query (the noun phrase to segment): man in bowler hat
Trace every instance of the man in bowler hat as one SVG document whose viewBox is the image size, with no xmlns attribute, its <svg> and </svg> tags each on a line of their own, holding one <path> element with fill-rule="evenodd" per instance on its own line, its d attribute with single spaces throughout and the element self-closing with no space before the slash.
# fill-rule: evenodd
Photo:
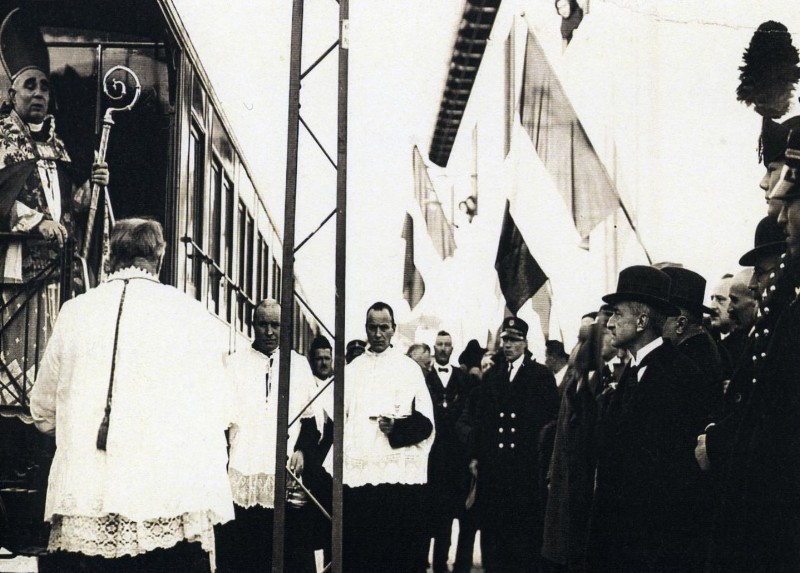
<svg viewBox="0 0 800 573">
<path fill-rule="evenodd" d="M 702 486 L 702 475 L 692 455 L 697 431 L 702 431 L 706 417 L 700 390 L 705 382 L 705 377 L 693 362 L 661 336 L 667 317 L 679 315 L 679 311 L 669 300 L 671 279 L 662 271 L 646 266 L 633 266 L 621 271 L 616 292 L 602 298 L 614 309 L 608 324 L 614 347 L 627 351 L 630 361 L 611 396 L 599 429 L 598 461 L 589 553 L 589 571 L 640 573 L 646 571 L 701 571 L 705 551 L 705 493 Z"/>
<path fill-rule="evenodd" d="M 477 503 L 482 508 L 481 523 L 482 536 L 488 536 L 493 557 L 491 572 L 512 573 L 540 572 L 540 555 L 543 521 L 543 494 L 537 478 L 540 474 L 540 450 L 539 439 L 542 428 L 557 417 L 559 396 L 553 375 L 546 367 L 536 362 L 527 350 L 528 325 L 520 318 L 507 316 L 502 325 L 502 353 L 469 398 L 475 402 L 471 419 L 470 445 L 471 468 L 477 476 Z"/>
<path fill-rule="evenodd" d="M 667 317 L 662 337 L 669 340 L 684 354 L 691 359 L 706 376 L 706 382 L 702 389 L 706 406 L 708 421 L 715 421 L 721 413 L 725 367 L 719 348 L 702 323 L 703 314 L 712 314 L 712 310 L 703 304 L 706 281 L 701 275 L 688 269 L 676 267 L 666 267 L 661 270 L 671 278 L 670 302 L 678 308 L 680 315 Z"/>
</svg>

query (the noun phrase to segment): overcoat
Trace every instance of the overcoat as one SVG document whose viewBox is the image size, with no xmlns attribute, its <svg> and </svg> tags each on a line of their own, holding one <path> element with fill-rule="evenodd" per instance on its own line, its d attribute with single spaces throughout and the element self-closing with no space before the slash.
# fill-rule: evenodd
<svg viewBox="0 0 800 573">
<path fill-rule="evenodd" d="M 691 360 L 665 339 L 662 344 L 647 355 L 639 366 L 641 378 L 638 382 L 635 373 L 623 373 L 618 387 L 611 393 L 607 408 L 598 426 L 599 436 L 597 482 L 591 520 L 589 570 L 603 572 L 698 571 L 702 566 L 706 549 L 708 505 L 706 481 L 694 457 L 696 438 L 703 430 L 705 419 L 704 404 L 700 390 L 704 383 L 704 376 Z"/>
</svg>

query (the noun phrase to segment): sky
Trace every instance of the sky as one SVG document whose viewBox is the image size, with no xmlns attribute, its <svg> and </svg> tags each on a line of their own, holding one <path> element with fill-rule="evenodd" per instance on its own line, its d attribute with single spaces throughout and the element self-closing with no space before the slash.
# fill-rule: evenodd
<svg viewBox="0 0 800 573">
<path fill-rule="evenodd" d="M 494 259 L 502 209 L 507 196 L 516 192 L 533 252 L 553 282 L 555 320 L 566 341 L 573 340 L 580 314 L 596 307 L 615 282 L 605 260 L 614 224 L 619 228 L 618 266 L 647 262 L 620 214 L 592 234 L 590 254 L 578 248 L 579 238 L 524 137 L 517 129 L 511 156 L 501 155 L 502 107 L 499 97 L 504 41 L 513 25 L 517 31 L 517 75 L 521 78 L 525 29 L 534 29 L 559 73 L 593 143 L 617 179 L 619 192 L 634 215 L 642 240 L 654 259 L 680 262 L 708 277 L 709 289 L 722 273 L 738 270 L 738 257 L 751 247 L 754 227 L 765 212 L 763 196 L 757 186 L 763 172 L 755 157 L 760 118 L 734 98 L 742 52 L 759 22 L 777 18 L 800 33 L 800 15 L 795 16 L 789 2 L 712 1 L 595 0 L 569 48 L 562 55 L 552 0 L 504 0 L 448 167 L 429 170 L 447 211 L 468 192 L 472 165 L 472 126 L 478 125 L 480 213 L 470 225 L 456 214 L 456 256 L 436 265 L 428 258 L 427 294 L 419 308 L 410 312 L 401 295 L 404 243 L 400 238 L 405 211 L 413 208 L 412 148 L 416 143 L 427 155 L 464 0 L 351 1 L 348 159 L 347 338 L 362 335 L 363 314 L 369 303 L 382 299 L 395 306 L 398 322 L 438 314 L 436 325 L 453 331 L 457 347 L 499 325 Z M 281 224 L 284 205 L 291 1 L 271 0 L 258 12 L 246 0 L 174 0 L 239 140 L 273 216 Z M 296 240 L 303 240 L 335 206 L 335 171 L 301 127 Z M 334 290 L 334 225 L 330 223 L 297 254 L 296 270 L 311 305 L 333 330 Z M 336 57 L 328 58 L 302 82 L 301 114 L 335 158 L 336 126 Z M 336 40 L 338 4 L 333 0 L 305 1 L 304 68 Z M 432 343 L 431 327 L 417 330 L 416 338 Z"/>
</svg>

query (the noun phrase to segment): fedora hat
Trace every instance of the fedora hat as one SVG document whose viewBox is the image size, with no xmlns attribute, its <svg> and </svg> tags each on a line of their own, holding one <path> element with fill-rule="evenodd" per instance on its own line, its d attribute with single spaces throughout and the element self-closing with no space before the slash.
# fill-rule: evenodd
<svg viewBox="0 0 800 573">
<path fill-rule="evenodd" d="M 783 230 L 778 224 L 776 219 L 772 217 L 765 217 L 758 223 L 755 233 L 754 244 L 754 248 L 744 254 L 739 260 L 739 265 L 748 267 L 754 266 L 760 257 L 771 255 L 780 254 L 786 251 L 786 236 Z"/>
<path fill-rule="evenodd" d="M 688 269 L 675 267 L 666 267 L 661 270 L 670 277 L 671 281 L 669 301 L 677 307 L 686 309 L 698 315 L 713 313 L 712 309 L 702 304 L 705 296 L 706 280 L 699 274 Z"/>
<path fill-rule="evenodd" d="M 622 302 L 641 302 L 652 306 L 670 316 L 679 315 L 679 311 L 669 300 L 671 279 L 666 273 L 653 267 L 641 265 L 635 265 L 622 270 L 619 274 L 616 292 L 608 294 L 602 297 L 603 301 L 612 305 Z"/>
</svg>

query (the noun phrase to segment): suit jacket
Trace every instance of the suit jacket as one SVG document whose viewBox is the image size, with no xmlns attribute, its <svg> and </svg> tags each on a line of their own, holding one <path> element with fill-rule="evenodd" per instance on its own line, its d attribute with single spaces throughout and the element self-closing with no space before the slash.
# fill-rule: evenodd
<svg viewBox="0 0 800 573">
<path fill-rule="evenodd" d="M 472 409 L 471 456 L 479 461 L 478 500 L 485 512 L 484 519 L 499 521 L 513 512 L 525 512 L 534 520 L 542 517 L 541 492 L 537 477 L 540 473 L 539 440 L 541 430 L 557 416 L 559 397 L 553 374 L 545 367 L 526 355 L 512 382 L 508 380 L 506 360 L 500 360 L 486 373 L 483 380 L 472 395 L 476 403 Z"/>
<path fill-rule="evenodd" d="M 610 393 L 608 406 L 600 423 L 597 480 L 592 516 L 589 558 L 590 571 L 698 571 L 702 565 L 706 548 L 704 519 L 707 515 L 705 480 L 694 458 L 696 436 L 703 431 L 705 416 L 701 392 L 705 377 L 694 364 L 667 340 L 645 357 L 639 369 L 646 368 L 638 382 L 634 373 L 623 373 L 618 387 Z"/>
<path fill-rule="evenodd" d="M 706 403 L 707 421 L 710 422 L 718 420 L 722 412 L 723 406 L 723 389 L 722 382 L 724 378 L 725 365 L 717 345 L 709 333 L 703 330 L 683 340 L 677 348 L 695 363 L 705 376 L 705 383 L 702 389 L 703 398 Z"/>
<path fill-rule="evenodd" d="M 434 366 L 426 376 L 426 383 L 433 403 L 435 424 L 437 432 L 429 457 L 428 470 L 428 480 L 433 490 L 433 499 L 440 510 L 455 516 L 464 508 L 464 503 L 469 489 L 470 477 L 468 466 L 469 460 L 466 445 L 460 440 L 456 430 L 456 424 L 463 411 L 473 385 L 468 375 L 456 366 L 451 366 L 446 388 L 439 376 L 438 365 Z"/>
</svg>

